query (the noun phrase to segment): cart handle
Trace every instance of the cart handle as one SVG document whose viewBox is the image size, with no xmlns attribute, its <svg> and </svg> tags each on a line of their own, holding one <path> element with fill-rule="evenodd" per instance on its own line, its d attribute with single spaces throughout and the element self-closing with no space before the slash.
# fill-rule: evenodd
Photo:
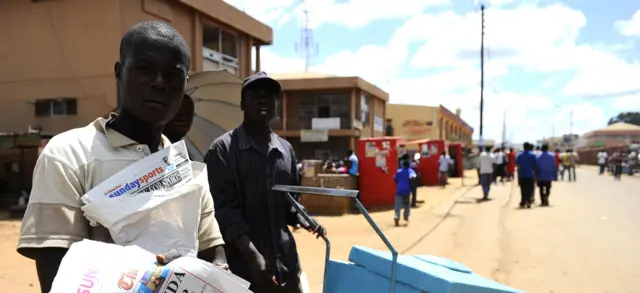
<svg viewBox="0 0 640 293">
<path fill-rule="evenodd" d="M 316 221 L 311 218 L 304 209 L 293 197 L 290 193 L 301 193 L 340 197 L 346 197 L 351 198 L 354 200 L 356 207 L 361 213 L 392 254 L 392 263 L 390 284 L 389 293 L 395 293 L 396 273 L 398 257 L 398 252 L 371 217 L 366 209 L 361 203 L 357 197 L 359 191 L 355 190 L 328 188 L 309 187 L 286 185 L 275 185 L 272 189 L 275 191 L 285 192 L 287 195 L 287 199 L 301 216 L 308 222 L 312 229 L 315 229 L 318 225 Z M 327 276 L 327 267 L 330 257 L 330 241 L 323 235 L 322 237 L 326 244 L 325 266 L 324 275 L 326 281 Z"/>
</svg>

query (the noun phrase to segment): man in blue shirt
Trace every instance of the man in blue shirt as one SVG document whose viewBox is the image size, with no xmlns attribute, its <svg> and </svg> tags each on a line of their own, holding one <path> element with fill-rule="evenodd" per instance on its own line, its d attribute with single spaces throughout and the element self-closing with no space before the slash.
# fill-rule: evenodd
<svg viewBox="0 0 640 293">
<path fill-rule="evenodd" d="M 530 208 L 533 201 L 533 197 L 535 190 L 535 181 L 536 156 L 533 152 L 534 146 L 526 141 L 523 146 L 523 150 L 516 156 L 516 164 L 518 168 L 518 181 L 521 191 L 521 200 L 519 205 L 521 209 L 525 207 Z"/>
<path fill-rule="evenodd" d="M 554 155 L 549 152 L 549 146 L 545 143 L 541 148 L 541 154 L 537 157 L 536 162 L 536 176 L 537 182 L 539 189 L 541 201 L 541 206 L 549 206 L 548 198 L 549 198 L 551 186 L 557 175 L 556 165 L 556 161 Z"/>
<path fill-rule="evenodd" d="M 411 167 L 411 163 L 408 155 L 404 154 L 402 158 L 401 168 L 397 170 L 396 174 L 394 176 L 394 180 L 397 186 L 396 191 L 395 203 L 394 207 L 395 213 L 394 221 L 396 226 L 399 226 L 400 210 L 404 207 L 404 219 L 408 224 L 410 212 L 410 207 L 411 181 L 415 179 L 417 175 Z"/>
</svg>

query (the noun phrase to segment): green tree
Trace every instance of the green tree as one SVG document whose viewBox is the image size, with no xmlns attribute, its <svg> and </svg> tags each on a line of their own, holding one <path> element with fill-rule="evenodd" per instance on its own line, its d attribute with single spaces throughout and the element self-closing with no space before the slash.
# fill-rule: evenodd
<svg viewBox="0 0 640 293">
<path fill-rule="evenodd" d="M 640 112 L 622 112 L 616 116 L 609 119 L 608 123 L 609 125 L 620 122 L 623 122 L 640 126 Z"/>
</svg>

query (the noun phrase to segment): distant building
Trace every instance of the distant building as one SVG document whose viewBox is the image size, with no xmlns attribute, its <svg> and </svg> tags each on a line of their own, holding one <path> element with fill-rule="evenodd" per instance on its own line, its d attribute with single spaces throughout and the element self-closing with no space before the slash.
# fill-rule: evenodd
<svg viewBox="0 0 640 293">
<path fill-rule="evenodd" d="M 610 125 L 604 128 L 586 133 L 581 138 L 578 147 L 582 148 L 599 147 L 611 147 L 628 145 L 635 143 L 640 142 L 640 126 L 622 122 L 618 122 Z"/>
<path fill-rule="evenodd" d="M 278 103 L 276 116 L 271 125 L 273 130 L 279 135 L 287 139 L 292 145 L 298 157 L 304 159 L 317 159 L 344 158 L 348 149 L 356 150 L 358 139 L 364 137 L 378 137 L 384 135 L 385 106 L 389 94 L 359 77 L 340 77 L 315 73 L 295 73 L 293 74 L 275 74 L 270 76 L 280 82 L 282 89 L 282 100 Z"/>
<path fill-rule="evenodd" d="M 541 146 L 541 145 L 545 144 L 549 145 L 549 149 L 553 151 L 554 150 L 558 149 L 563 151 L 571 148 L 574 149 L 579 142 L 579 135 L 564 135 L 561 137 L 555 137 L 547 138 L 537 141 L 537 144 Z"/>
<path fill-rule="evenodd" d="M 388 103 L 386 107 L 385 136 L 402 136 L 408 141 L 426 139 L 437 139 L 446 140 L 450 142 L 461 142 L 466 145 L 471 145 L 473 132 L 473 128 L 460 117 L 460 111 L 458 110 L 454 113 L 443 106 L 429 106 L 398 104 L 394 104 Z M 413 145 L 407 145 L 408 148 Z"/>
</svg>

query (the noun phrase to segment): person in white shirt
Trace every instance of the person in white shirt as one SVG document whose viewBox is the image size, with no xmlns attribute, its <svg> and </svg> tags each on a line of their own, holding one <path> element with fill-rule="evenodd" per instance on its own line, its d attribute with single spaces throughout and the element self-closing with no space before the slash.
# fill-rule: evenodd
<svg viewBox="0 0 640 293">
<path fill-rule="evenodd" d="M 480 155 L 478 159 L 478 167 L 480 175 L 480 181 L 483 191 L 483 200 L 487 200 L 489 195 L 490 187 L 493 180 L 494 167 L 495 159 L 491 151 L 491 147 L 486 147 L 484 151 Z"/>
<path fill-rule="evenodd" d="M 453 164 L 453 161 L 447 153 L 446 151 L 441 153 L 441 155 L 439 159 L 439 181 L 441 188 L 445 188 L 447 183 L 447 179 L 449 167 Z"/>
<path fill-rule="evenodd" d="M 505 154 L 501 148 L 497 148 L 494 153 L 494 160 L 495 164 L 494 169 L 494 176 L 493 180 L 497 185 L 497 179 L 499 176 L 500 180 L 500 183 L 504 184 L 506 163 L 507 161 Z"/>
<path fill-rule="evenodd" d="M 597 154 L 598 163 L 600 168 L 599 172 L 599 176 L 600 175 L 604 174 L 606 164 L 608 155 L 607 154 L 606 152 L 602 151 Z"/>
</svg>

